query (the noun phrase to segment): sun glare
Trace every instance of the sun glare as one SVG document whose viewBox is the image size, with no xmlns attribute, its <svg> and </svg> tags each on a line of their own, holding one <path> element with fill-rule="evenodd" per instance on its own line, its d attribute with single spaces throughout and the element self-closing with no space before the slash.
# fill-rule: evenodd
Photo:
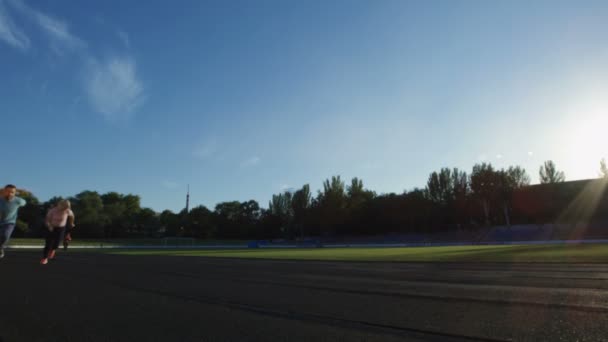
<svg viewBox="0 0 608 342">
<path fill-rule="evenodd" d="M 608 124 L 608 105 L 604 106 L 597 106 L 591 110 L 577 114 L 573 119 L 568 126 L 563 129 L 563 138 L 562 142 L 566 158 L 564 168 L 569 171 L 566 175 L 569 180 L 588 178 L 594 178 L 598 176 L 599 171 L 600 159 L 608 157 L 608 140 L 607 136 Z"/>
</svg>

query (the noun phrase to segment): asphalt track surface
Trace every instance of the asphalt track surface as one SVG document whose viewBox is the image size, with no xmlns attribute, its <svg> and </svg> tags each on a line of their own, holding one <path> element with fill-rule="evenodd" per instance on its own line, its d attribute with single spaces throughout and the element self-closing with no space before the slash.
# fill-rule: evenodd
<svg viewBox="0 0 608 342">
<path fill-rule="evenodd" d="M 38 252 L 8 251 L 6 258 L 0 261 L 0 340 L 4 342 L 19 341 L 470 341 L 608 341 L 608 264 L 422 263 L 369 263 L 253 260 L 191 257 L 125 256 L 69 251 L 47 265 L 39 265 Z"/>
</svg>

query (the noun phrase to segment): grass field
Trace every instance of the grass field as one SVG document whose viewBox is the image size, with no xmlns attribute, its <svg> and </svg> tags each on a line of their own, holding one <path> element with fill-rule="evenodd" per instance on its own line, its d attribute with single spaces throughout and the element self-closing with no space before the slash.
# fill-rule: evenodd
<svg viewBox="0 0 608 342">
<path fill-rule="evenodd" d="M 151 255 L 247 258 L 302 260 L 361 261 L 404 262 L 546 262 L 585 263 L 608 262 L 608 244 L 582 244 L 580 245 L 524 245 L 424 247 L 396 248 L 327 248 L 305 249 L 254 249 L 232 250 L 138 250 L 120 251 L 115 253 L 125 255 Z"/>
</svg>

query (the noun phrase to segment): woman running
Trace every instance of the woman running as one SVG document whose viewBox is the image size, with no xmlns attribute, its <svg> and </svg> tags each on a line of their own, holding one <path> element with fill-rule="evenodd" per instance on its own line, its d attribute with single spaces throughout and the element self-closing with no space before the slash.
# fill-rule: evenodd
<svg viewBox="0 0 608 342">
<path fill-rule="evenodd" d="M 70 219 L 70 225 L 74 226 L 74 215 L 71 209 L 71 203 L 67 200 L 61 200 L 57 205 L 49 210 L 46 217 L 46 224 L 48 231 L 43 252 L 43 257 L 41 261 L 43 265 L 47 264 L 49 259 L 53 259 L 55 256 L 55 252 L 60 243 L 65 231 L 68 218 Z"/>
</svg>

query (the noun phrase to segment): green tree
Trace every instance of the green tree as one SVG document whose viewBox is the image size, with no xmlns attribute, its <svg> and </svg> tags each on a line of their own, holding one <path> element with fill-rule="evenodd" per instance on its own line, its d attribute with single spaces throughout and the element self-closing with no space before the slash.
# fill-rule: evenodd
<svg viewBox="0 0 608 342">
<path fill-rule="evenodd" d="M 77 224 L 79 228 L 79 232 L 87 236 L 94 237 L 104 237 L 104 229 L 107 224 L 109 224 L 109 221 L 103 210 L 103 202 L 99 194 L 93 191 L 83 191 L 71 199 L 73 210 L 77 216 Z"/>
<path fill-rule="evenodd" d="M 100 196 L 103 204 L 103 213 L 109 223 L 104 227 L 105 237 L 110 238 L 120 237 L 126 235 L 126 230 L 124 218 L 126 209 L 124 203 L 122 202 L 123 196 L 116 192 L 110 192 Z"/>
<path fill-rule="evenodd" d="M 26 201 L 26 205 L 19 209 L 19 221 L 17 224 L 15 232 L 15 236 L 26 236 L 31 234 L 42 233 L 42 229 L 45 213 L 36 196 L 29 191 L 22 189 L 18 189 L 18 196 L 22 198 Z"/>
<path fill-rule="evenodd" d="M 54 196 L 44 203 L 44 206 L 47 210 L 57 205 L 57 203 L 63 199 L 62 197 Z"/>
<path fill-rule="evenodd" d="M 193 237 L 204 238 L 208 238 L 212 236 L 214 230 L 213 221 L 213 213 L 209 209 L 202 205 L 192 208 L 188 214 L 188 230 L 189 234 Z"/>
<path fill-rule="evenodd" d="M 141 217 L 139 212 L 142 210 L 140 202 L 140 196 L 131 194 L 122 195 L 121 203 L 124 209 L 122 217 L 122 225 L 127 232 L 130 232 L 138 229 L 136 228 L 141 226 L 140 222 L 138 222 L 138 218 L 142 218 Z"/>
<path fill-rule="evenodd" d="M 241 203 L 239 208 L 240 210 L 240 217 L 242 222 L 245 222 L 250 224 L 254 224 L 256 220 L 260 218 L 260 208 L 258 202 L 254 200 L 249 200 Z"/>
<path fill-rule="evenodd" d="M 242 232 L 239 226 L 240 215 L 240 211 L 241 203 L 237 201 L 231 201 L 229 202 L 222 202 L 217 204 L 214 212 L 216 217 L 216 221 L 218 229 L 218 236 L 226 238 L 242 238 L 241 234 Z"/>
<path fill-rule="evenodd" d="M 27 236 L 30 231 L 29 224 L 25 222 L 20 219 L 17 219 L 13 235 L 15 237 L 22 237 Z"/>
<path fill-rule="evenodd" d="M 153 210 L 149 208 L 142 208 L 137 212 L 136 217 L 137 226 L 136 227 L 136 232 L 143 236 L 157 236 L 159 232 L 161 226 L 160 221 L 160 216 Z"/>
<path fill-rule="evenodd" d="M 109 222 L 105 229 L 105 233 L 106 237 L 115 237 L 126 236 L 131 234 L 142 235 L 141 229 L 142 223 L 138 221 L 143 217 L 140 214 L 141 209 L 139 196 L 129 194 L 125 195 L 115 192 L 109 192 L 101 196 L 103 207 L 103 212 Z"/>
<path fill-rule="evenodd" d="M 375 193 L 371 191 L 364 188 L 363 181 L 356 177 L 351 180 L 351 184 L 347 187 L 346 191 L 347 199 L 347 207 L 351 210 L 357 211 L 364 207 L 367 203 L 375 197 Z"/>
<path fill-rule="evenodd" d="M 180 218 L 178 214 L 174 213 L 170 210 L 164 210 L 160 215 L 159 219 L 161 227 L 161 232 L 164 232 L 166 236 L 176 236 L 179 230 L 180 226 Z"/>
<path fill-rule="evenodd" d="M 269 203 L 269 209 L 271 213 L 285 219 L 286 221 L 290 221 L 293 215 L 292 198 L 293 196 L 291 192 L 286 191 L 286 192 L 277 195 L 273 195 L 271 200 Z"/>
<path fill-rule="evenodd" d="M 242 202 L 235 201 L 218 203 L 215 208 L 215 216 L 218 236 L 225 238 L 242 238 L 253 237 L 256 235 L 256 231 L 261 215 L 261 211 L 258 203 L 253 200 Z"/>
</svg>

